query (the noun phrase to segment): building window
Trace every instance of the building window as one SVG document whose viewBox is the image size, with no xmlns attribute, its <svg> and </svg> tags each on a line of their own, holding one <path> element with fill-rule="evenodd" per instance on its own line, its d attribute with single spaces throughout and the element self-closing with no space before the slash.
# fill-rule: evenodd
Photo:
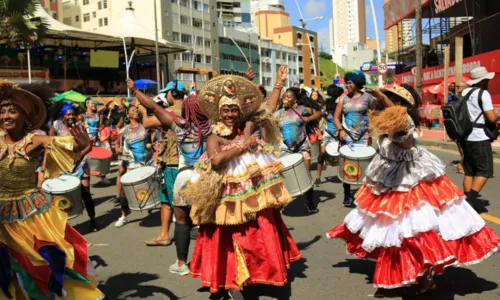
<svg viewBox="0 0 500 300">
<path fill-rule="evenodd" d="M 98 21 L 99 23 L 99 27 L 102 27 L 103 25 L 103 20 L 101 17 Z"/>
<path fill-rule="evenodd" d="M 200 28 L 202 28 L 202 20 L 195 18 L 194 19 L 193 17 L 192 22 L 193 27 Z"/>
<path fill-rule="evenodd" d="M 107 5 L 107 0 L 103 0 L 103 7 L 105 10 L 108 6 Z"/>
<path fill-rule="evenodd" d="M 180 5 L 185 7 L 189 7 L 189 1 L 187 0 L 179 0 Z"/>
<path fill-rule="evenodd" d="M 196 63 L 202 63 L 202 55 L 198 54 L 195 54 L 194 57 L 194 59 Z"/>
<path fill-rule="evenodd" d="M 92 17 L 95 18 L 96 18 L 96 12 L 92 12 Z"/>
<path fill-rule="evenodd" d="M 85 22 L 89 22 L 90 20 L 90 15 L 91 14 L 87 13 L 83 15 L 83 21 Z"/>
<path fill-rule="evenodd" d="M 196 38 L 196 42 L 197 46 L 203 46 L 203 38 L 198 36 Z"/>
<path fill-rule="evenodd" d="M 104 19 L 104 26 L 108 26 L 108 19 L 106 16 Z"/>
<path fill-rule="evenodd" d="M 172 20 L 173 24 L 178 24 L 179 22 L 179 15 L 176 13 L 172 13 Z"/>
<path fill-rule="evenodd" d="M 181 61 L 181 55 L 177 53 L 175 53 L 174 56 L 174 60 L 177 61 Z"/>
<path fill-rule="evenodd" d="M 189 25 L 189 18 L 187 16 L 181 15 L 180 18 L 180 23 L 185 25 Z"/>
<path fill-rule="evenodd" d="M 90 1 L 91 0 L 83 0 L 83 5 L 88 5 Z"/>
<path fill-rule="evenodd" d="M 211 47 L 211 43 L 210 39 L 205 39 L 205 47 Z"/>
<path fill-rule="evenodd" d="M 208 54 L 205 58 L 205 63 L 207 64 L 211 64 L 212 60 L 211 56 L 208 56 Z"/>
<path fill-rule="evenodd" d="M 195 1 L 193 0 L 192 3 L 192 8 L 199 11 L 202 11 L 202 5 L 200 1 Z"/>
<path fill-rule="evenodd" d="M 98 10 L 101 10 L 102 8 L 102 3 L 100 0 L 98 3 Z"/>
<path fill-rule="evenodd" d="M 80 16 L 78 15 L 76 16 L 75 17 L 75 21 L 78 22 L 79 22 L 80 18 Z"/>
<path fill-rule="evenodd" d="M 187 34 L 181 34 L 181 40 L 183 43 L 192 44 L 192 36 Z"/>
<path fill-rule="evenodd" d="M 210 30 L 210 22 L 208 21 L 204 21 L 204 29 L 206 30 Z"/>
<path fill-rule="evenodd" d="M 177 4 L 178 2 L 178 0 L 171 0 L 171 3 L 173 3 Z"/>
<path fill-rule="evenodd" d="M 174 42 L 178 42 L 180 41 L 179 34 L 178 32 L 173 32 L 173 40 Z"/>
<path fill-rule="evenodd" d="M 191 57 L 191 53 L 182 53 L 182 60 L 185 61 L 192 61 Z"/>
<path fill-rule="evenodd" d="M 205 13 L 209 13 L 209 5 L 207 4 L 203 4 L 203 10 Z"/>
</svg>

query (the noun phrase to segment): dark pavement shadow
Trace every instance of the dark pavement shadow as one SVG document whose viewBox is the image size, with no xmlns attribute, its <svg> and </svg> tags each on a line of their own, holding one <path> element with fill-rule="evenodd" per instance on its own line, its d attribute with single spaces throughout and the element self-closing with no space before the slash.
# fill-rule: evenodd
<svg viewBox="0 0 500 300">
<path fill-rule="evenodd" d="M 109 195 L 111 196 L 105 196 L 97 198 L 94 198 L 93 196 L 93 200 L 94 204 L 96 207 L 104 203 L 114 197 L 114 196 Z"/>
<path fill-rule="evenodd" d="M 328 201 L 336 199 L 337 194 L 335 193 L 333 193 L 322 190 L 315 190 L 315 198 L 317 199 L 318 203 L 324 203 Z M 320 187 L 318 187 L 318 189 L 322 188 Z"/>
<path fill-rule="evenodd" d="M 103 182 L 99 180 L 99 181 L 91 186 L 94 188 L 104 188 L 112 186 L 116 186 L 117 179 L 116 177 L 110 178 L 109 179 L 109 174 L 107 179 L 110 181 L 110 184 L 106 184 Z"/>
<path fill-rule="evenodd" d="M 96 221 L 99 231 L 103 230 L 110 225 L 117 221 L 118 219 L 121 215 L 121 209 L 118 207 L 107 211 L 104 215 L 96 216 Z M 80 233 L 80 234 L 85 235 L 93 232 L 90 232 L 90 226 L 88 216 L 86 221 L 82 223 L 80 223 L 73 227 Z"/>
<path fill-rule="evenodd" d="M 99 286 L 98 286 L 105 295 L 106 299 L 121 299 L 138 298 L 157 299 L 158 296 L 161 295 L 170 299 L 181 299 L 166 288 L 150 285 L 146 285 L 147 282 L 155 280 L 159 278 L 159 276 L 155 274 L 145 273 L 122 273 L 109 278 L 104 282 L 100 282 Z"/>
<path fill-rule="evenodd" d="M 312 245 L 319 241 L 321 239 L 321 235 L 316 235 L 314 238 L 309 241 L 305 242 L 297 242 L 296 244 L 299 249 L 300 250 L 302 251 L 308 248 Z"/>
<path fill-rule="evenodd" d="M 144 227 L 152 228 L 153 227 L 157 227 L 161 226 L 161 214 L 160 210 L 156 208 L 140 211 L 134 211 L 133 214 L 141 217 L 140 218 L 131 221 L 128 223 L 139 223 L 139 226 Z"/>
<path fill-rule="evenodd" d="M 103 259 L 98 255 L 91 255 L 93 256 L 89 256 L 89 260 L 93 263 L 95 263 L 94 265 L 94 269 L 96 269 L 102 266 L 103 267 L 107 267 L 108 265 L 104 259 Z"/>
<path fill-rule="evenodd" d="M 479 277 L 475 273 L 468 269 L 462 268 L 449 267 L 445 271 L 443 275 L 434 276 L 437 288 L 435 291 L 416 296 L 408 296 L 407 289 L 403 288 L 384 291 L 384 298 L 400 298 L 404 300 L 416 299 L 417 300 L 453 300 L 457 295 L 463 297 L 468 296 L 472 299 L 481 299 L 476 294 L 481 294 L 484 292 L 494 290 L 498 288 L 498 284 Z M 373 275 L 375 267 L 375 262 L 369 260 L 355 259 L 347 259 L 346 261 L 337 263 L 332 267 L 349 267 L 349 273 L 363 274 L 367 276 L 366 279 L 367 283 L 373 284 Z"/>
<path fill-rule="evenodd" d="M 333 176 L 329 176 L 325 177 L 324 183 L 322 184 L 335 183 L 342 183 L 342 182 L 337 175 Z"/>
</svg>

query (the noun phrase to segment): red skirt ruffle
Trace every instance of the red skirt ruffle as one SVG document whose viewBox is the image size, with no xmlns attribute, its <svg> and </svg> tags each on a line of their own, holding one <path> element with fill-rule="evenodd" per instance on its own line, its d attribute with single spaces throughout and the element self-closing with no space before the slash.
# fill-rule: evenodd
<svg viewBox="0 0 500 300">
<path fill-rule="evenodd" d="M 356 206 L 365 213 L 372 216 L 383 214 L 395 219 L 404 212 L 417 208 L 424 200 L 434 207 L 440 210 L 449 203 L 459 198 L 464 196 L 463 192 L 445 175 L 431 181 L 420 181 L 410 192 L 401 192 L 393 191 L 377 195 L 372 193 L 372 189 L 366 185 L 362 185 L 356 194 Z"/>
<path fill-rule="evenodd" d="M 346 243 L 347 251 L 361 258 L 370 258 L 376 260 L 375 271 L 373 281 L 374 286 L 378 288 L 396 288 L 416 283 L 418 277 L 431 270 L 436 274 L 442 273 L 445 267 L 452 265 L 472 265 L 480 262 L 499 250 L 500 244 L 500 237 L 487 225 L 474 234 L 452 241 L 445 241 L 434 231 L 420 233 L 415 237 L 404 239 L 401 247 L 376 248 L 372 253 L 364 250 L 361 245 L 363 240 L 358 233 L 353 233 L 342 223 L 327 233 L 328 238 L 342 238 Z"/>
<path fill-rule="evenodd" d="M 190 266 L 190 276 L 201 279 L 203 286 L 209 287 L 211 292 L 217 292 L 220 288 L 239 290 L 243 284 L 249 285 L 254 284 L 265 284 L 277 286 L 284 286 L 287 282 L 287 272 L 290 262 L 296 261 L 301 258 L 300 252 L 283 221 L 279 209 L 269 208 L 258 212 L 256 220 L 237 226 L 219 226 L 212 224 L 204 224 L 200 226 L 192 260 Z"/>
</svg>

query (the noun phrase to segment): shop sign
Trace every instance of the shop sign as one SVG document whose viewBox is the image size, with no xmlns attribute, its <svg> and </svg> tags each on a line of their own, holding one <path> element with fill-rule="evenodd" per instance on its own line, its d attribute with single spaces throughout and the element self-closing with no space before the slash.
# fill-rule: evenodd
<svg viewBox="0 0 500 300">
<path fill-rule="evenodd" d="M 454 6 L 459 3 L 463 2 L 463 0 L 434 0 L 434 2 L 435 14 L 439 14 L 448 9 Z"/>
</svg>

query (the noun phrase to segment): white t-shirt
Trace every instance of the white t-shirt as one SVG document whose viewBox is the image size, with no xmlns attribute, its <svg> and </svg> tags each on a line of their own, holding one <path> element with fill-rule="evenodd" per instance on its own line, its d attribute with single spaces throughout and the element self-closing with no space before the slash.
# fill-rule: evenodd
<svg viewBox="0 0 500 300">
<path fill-rule="evenodd" d="M 470 115 L 471 122 L 474 122 L 480 114 L 484 111 L 488 111 L 493 110 L 492 98 L 488 91 L 484 90 L 482 94 L 482 103 L 483 111 L 480 107 L 478 102 L 479 90 L 478 89 L 472 93 L 467 102 L 468 108 Z M 468 136 L 467 141 L 485 141 L 489 139 L 482 128 L 473 128 L 472 133 Z M 485 118 L 484 114 L 478 119 L 477 124 L 485 124 Z M 462 96 L 464 96 L 469 92 L 471 88 L 467 88 L 462 91 Z"/>
</svg>

